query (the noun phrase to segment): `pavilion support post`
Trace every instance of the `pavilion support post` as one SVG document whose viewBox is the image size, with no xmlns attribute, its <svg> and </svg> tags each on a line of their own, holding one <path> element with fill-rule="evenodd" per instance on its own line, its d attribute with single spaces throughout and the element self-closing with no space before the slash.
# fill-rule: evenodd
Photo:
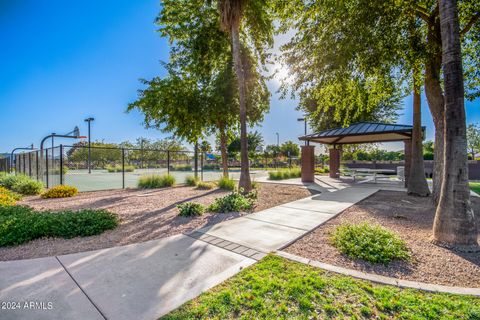
<svg viewBox="0 0 480 320">
<path fill-rule="evenodd" d="M 408 140 L 404 140 L 404 174 L 405 176 L 404 181 L 404 185 L 406 189 L 408 186 L 408 181 L 410 174 L 411 165 L 412 153 L 412 143 L 410 139 Z"/>
<path fill-rule="evenodd" d="M 314 176 L 315 172 L 315 165 L 314 146 L 306 145 L 302 146 L 301 147 L 301 181 L 304 182 L 314 182 L 315 178 Z"/>
<path fill-rule="evenodd" d="M 329 176 L 332 178 L 339 178 L 340 176 L 340 167 L 341 153 L 341 149 L 337 146 L 333 146 L 333 147 L 329 149 Z"/>
</svg>

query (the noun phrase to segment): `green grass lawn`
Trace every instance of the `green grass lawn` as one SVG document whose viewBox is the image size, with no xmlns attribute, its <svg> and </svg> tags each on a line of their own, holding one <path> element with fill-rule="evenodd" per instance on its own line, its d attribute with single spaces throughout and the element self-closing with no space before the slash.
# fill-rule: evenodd
<svg viewBox="0 0 480 320">
<path fill-rule="evenodd" d="M 469 182 L 470 188 L 473 191 L 478 194 L 480 194 L 480 182 Z"/>
<path fill-rule="evenodd" d="M 405 319 L 480 319 L 480 298 L 456 295 L 428 293 L 410 289 L 402 289 L 390 286 L 375 285 L 369 282 L 327 272 L 320 269 L 294 262 L 275 256 L 267 256 L 257 264 L 242 271 L 237 275 L 180 307 L 161 319 L 321 319 L 325 318 L 356 319 L 374 318 L 387 319 L 396 318 Z"/>
</svg>

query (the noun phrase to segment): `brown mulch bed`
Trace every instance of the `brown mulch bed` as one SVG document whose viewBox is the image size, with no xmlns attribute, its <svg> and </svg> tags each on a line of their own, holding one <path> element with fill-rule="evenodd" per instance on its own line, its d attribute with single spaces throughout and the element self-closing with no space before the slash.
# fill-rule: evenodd
<svg viewBox="0 0 480 320">
<path fill-rule="evenodd" d="M 106 248 L 151 240 L 189 232 L 200 228 L 247 214 L 246 212 L 221 214 L 207 213 L 199 217 L 179 217 L 176 205 L 186 201 L 191 201 L 208 205 L 216 198 L 223 196 L 229 193 L 218 189 L 210 190 L 198 190 L 193 187 L 175 187 L 173 188 L 145 190 L 138 189 L 86 192 L 72 198 L 56 199 L 42 199 L 38 197 L 29 197 L 17 204 L 22 205 L 27 205 L 39 210 L 51 210 L 56 211 L 64 209 L 76 210 L 85 208 L 100 209 L 105 209 L 118 215 L 120 219 L 120 224 L 116 229 L 107 231 L 100 235 L 87 237 L 79 237 L 71 239 L 52 238 L 35 240 L 22 245 L 9 247 L 0 247 L 0 260 L 10 260 L 34 258 L 72 253 Z M 258 200 L 254 212 L 306 197 L 312 195 L 309 190 L 301 186 L 273 184 L 259 184 Z"/>
<path fill-rule="evenodd" d="M 405 192 L 389 191 L 381 191 L 356 204 L 285 249 L 287 252 L 314 260 L 343 267 L 381 275 L 403 279 L 444 285 L 480 288 L 480 252 L 474 253 L 461 253 L 436 246 L 430 242 L 431 233 L 435 211 L 430 199 L 408 196 Z M 360 260 L 353 260 L 342 254 L 329 243 L 329 236 L 336 226 L 342 223 L 360 223 L 365 221 L 376 223 L 398 233 L 406 242 L 411 251 L 413 258 L 411 262 L 395 261 L 386 266 L 379 264 L 373 264 Z M 480 199 L 472 197 L 472 202 L 479 227 L 480 225 Z"/>
</svg>

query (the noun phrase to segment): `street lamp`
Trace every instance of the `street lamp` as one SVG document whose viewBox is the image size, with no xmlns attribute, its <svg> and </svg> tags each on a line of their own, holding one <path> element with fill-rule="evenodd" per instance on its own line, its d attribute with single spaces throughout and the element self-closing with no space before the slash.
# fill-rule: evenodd
<svg viewBox="0 0 480 320">
<path fill-rule="evenodd" d="M 300 121 L 304 121 L 304 134 L 306 137 L 307 133 L 307 121 L 306 117 L 302 117 L 304 118 L 297 118 L 297 121 L 302 122 Z M 305 141 L 305 145 L 308 145 L 308 141 Z"/>
<path fill-rule="evenodd" d="M 95 120 L 93 117 L 90 117 L 84 120 L 84 121 L 88 123 L 88 172 L 90 175 L 91 171 L 91 122 Z"/>
</svg>

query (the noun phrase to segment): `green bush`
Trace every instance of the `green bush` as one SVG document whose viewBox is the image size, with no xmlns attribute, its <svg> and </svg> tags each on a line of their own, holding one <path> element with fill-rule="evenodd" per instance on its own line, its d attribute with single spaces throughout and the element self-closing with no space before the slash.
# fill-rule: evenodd
<svg viewBox="0 0 480 320">
<path fill-rule="evenodd" d="M 207 209 L 212 212 L 224 213 L 231 212 L 247 211 L 253 209 L 255 202 L 255 194 L 251 193 L 244 195 L 240 192 L 234 191 L 226 196 L 219 198 L 215 199 L 213 203 Z"/>
<path fill-rule="evenodd" d="M 351 258 L 357 258 L 365 260 L 372 263 L 381 263 L 388 265 L 393 259 L 410 260 L 410 254 L 405 242 L 397 235 L 393 232 L 378 225 L 371 225 L 365 222 L 360 224 L 343 224 L 337 227 L 331 236 L 331 242 L 339 251 Z"/>
<path fill-rule="evenodd" d="M 79 236 L 90 236 L 102 233 L 103 231 L 115 228 L 118 224 L 118 220 L 116 215 L 104 210 L 92 210 L 88 209 L 76 211 L 64 211 L 60 212 L 40 211 L 36 211 L 32 208 L 21 206 L 12 206 L 8 207 L 0 207 L 0 246 L 17 245 L 39 238 L 46 237 L 54 237 L 71 238 Z"/>
<path fill-rule="evenodd" d="M 216 164 L 204 164 L 202 168 L 204 170 L 218 170 L 220 169 L 220 165 Z"/>
<path fill-rule="evenodd" d="M 192 171 L 192 166 L 187 164 L 183 165 L 171 165 L 170 168 L 171 171 Z"/>
<path fill-rule="evenodd" d="M 48 190 L 41 195 L 41 197 L 45 199 L 52 198 L 62 198 L 71 197 L 75 196 L 78 192 L 77 188 L 73 187 L 74 186 L 63 185 L 59 185 L 54 187 L 53 187 Z"/>
<path fill-rule="evenodd" d="M 43 183 L 29 178 L 17 182 L 12 186 L 12 190 L 23 195 L 35 195 L 39 194 L 43 191 L 44 187 Z"/>
<path fill-rule="evenodd" d="M 150 175 L 145 175 L 140 177 L 138 183 L 138 187 L 141 188 L 159 188 L 170 187 L 174 185 L 175 185 L 175 178 L 171 175 L 167 174 L 161 175 L 152 174 Z"/>
<path fill-rule="evenodd" d="M 117 165 L 113 166 L 106 166 L 105 168 L 109 173 L 122 172 L 122 168 L 123 169 L 121 165 Z M 134 172 L 135 168 L 135 166 L 131 165 L 125 165 L 124 168 L 125 172 Z"/>
<path fill-rule="evenodd" d="M 216 184 L 212 182 L 206 182 L 202 181 L 197 184 L 197 189 L 202 190 L 210 190 L 215 188 L 216 186 Z"/>
<path fill-rule="evenodd" d="M 191 202 L 187 202 L 177 205 L 177 207 L 179 210 L 179 215 L 182 216 L 188 217 L 195 216 L 199 216 L 203 214 L 205 212 L 206 208 L 202 204 Z"/>
<path fill-rule="evenodd" d="M 219 179 L 218 184 L 219 188 L 225 190 L 234 190 L 236 186 L 236 182 L 228 177 L 223 177 Z"/>
<path fill-rule="evenodd" d="M 292 169 L 286 169 L 274 171 L 270 171 L 269 174 L 269 180 L 281 180 L 295 178 L 301 177 L 301 170 L 298 168 L 294 168 Z"/>
<path fill-rule="evenodd" d="M 199 181 L 199 179 L 191 175 L 188 175 L 185 179 L 185 184 L 188 186 L 193 186 L 191 187 L 197 186 L 197 185 Z"/>
<path fill-rule="evenodd" d="M 27 180 L 29 179 L 27 176 L 23 175 L 8 174 L 1 177 L 0 178 L 0 186 L 11 190 L 14 184 L 18 182 Z"/>
<path fill-rule="evenodd" d="M 329 173 L 329 169 L 328 167 L 325 167 L 321 168 L 316 168 L 315 171 L 316 174 L 324 174 Z"/>
<path fill-rule="evenodd" d="M 0 187 L 3 187 L 24 195 L 35 195 L 41 193 L 44 187 L 42 182 L 33 179 L 25 175 L 18 175 L 8 174 L 0 177 Z"/>
</svg>

